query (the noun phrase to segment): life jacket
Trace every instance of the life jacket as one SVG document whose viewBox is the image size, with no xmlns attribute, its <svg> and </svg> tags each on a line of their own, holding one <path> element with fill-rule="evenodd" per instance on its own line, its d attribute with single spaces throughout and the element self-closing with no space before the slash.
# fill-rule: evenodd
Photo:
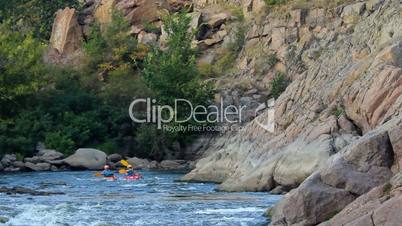
<svg viewBox="0 0 402 226">
<path fill-rule="evenodd" d="M 126 175 L 129 176 L 133 176 L 134 175 L 134 171 L 132 170 L 127 170 Z"/>
<path fill-rule="evenodd" d="M 102 175 L 105 177 L 110 177 L 114 176 L 114 173 L 110 170 L 104 170 L 103 172 L 102 170 Z"/>
</svg>

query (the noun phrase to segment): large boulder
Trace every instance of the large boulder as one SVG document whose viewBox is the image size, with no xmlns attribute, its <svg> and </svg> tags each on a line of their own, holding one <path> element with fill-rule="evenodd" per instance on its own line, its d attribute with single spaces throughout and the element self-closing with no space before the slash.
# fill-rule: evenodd
<svg viewBox="0 0 402 226">
<path fill-rule="evenodd" d="M 11 166 L 13 162 L 17 160 L 16 155 L 14 154 L 6 154 L 6 156 L 5 154 L 1 160 L 1 164 L 5 167 Z"/>
<path fill-rule="evenodd" d="M 30 162 L 35 164 L 40 162 L 42 161 L 40 157 L 38 156 L 34 156 L 32 157 L 28 157 L 24 158 L 24 162 Z"/>
<path fill-rule="evenodd" d="M 326 220 L 329 215 L 334 215 L 343 209 L 346 205 L 354 200 L 355 196 L 347 191 L 329 186 L 322 182 L 319 174 L 315 173 L 309 177 L 306 181 L 301 184 L 297 190 L 293 190 L 286 195 L 284 199 L 280 201 L 272 211 L 272 220 L 271 225 L 314 225 L 318 222 Z"/>
<path fill-rule="evenodd" d="M 51 161 L 61 159 L 64 157 L 64 154 L 61 153 L 56 151 L 56 150 L 47 149 L 43 149 L 38 152 L 37 156 L 39 156 L 40 160 L 45 161 Z"/>
<path fill-rule="evenodd" d="M 164 160 L 159 163 L 160 168 L 167 170 L 183 170 L 188 168 L 188 164 L 187 166 L 186 161 L 180 160 Z"/>
<path fill-rule="evenodd" d="M 150 161 L 146 159 L 136 158 L 138 157 L 135 157 L 127 159 L 127 162 L 131 165 L 132 165 L 134 169 L 145 169 L 149 168 L 150 164 Z"/>
<path fill-rule="evenodd" d="M 169 3 L 165 0 L 140 0 L 136 1 L 126 0 L 122 0 L 116 4 L 115 8 L 122 11 L 125 17 L 132 25 L 145 23 L 149 23 L 154 22 L 160 20 L 161 17 L 164 11 L 169 9 Z"/>
<path fill-rule="evenodd" d="M 4 169 L 4 168 L 1 162 L 0 163 L 0 171 L 3 171 Z"/>
<path fill-rule="evenodd" d="M 25 168 L 29 169 L 33 171 L 49 171 L 51 169 L 51 165 L 48 163 L 37 163 L 35 164 L 30 162 L 26 162 L 25 164 Z"/>
<path fill-rule="evenodd" d="M 319 225 L 324 226 L 339 225 L 352 226 L 360 225 L 363 226 L 368 226 L 381 225 L 388 226 L 399 225 L 402 220 L 402 215 L 400 214 L 402 210 L 402 173 L 400 172 L 393 177 L 389 182 L 379 186 L 364 194 L 348 205 L 340 212 L 329 220 Z"/>
<path fill-rule="evenodd" d="M 81 43 L 83 39 L 82 29 L 77 20 L 77 11 L 74 9 L 66 7 L 68 8 L 57 10 L 56 17 L 53 24 L 52 32 L 50 40 L 50 46 L 55 49 L 61 54 L 71 54 L 77 50 L 81 47 Z"/>
<path fill-rule="evenodd" d="M 103 152 L 99 150 L 95 149 L 87 148 L 80 148 L 72 155 L 65 159 L 64 158 L 64 162 L 72 168 L 77 169 L 82 169 L 97 170 L 102 169 L 106 162 L 107 155 Z"/>
<path fill-rule="evenodd" d="M 25 165 L 24 166 L 24 162 L 20 161 L 15 161 L 14 163 L 13 161 L 13 166 L 17 168 L 24 169 Z"/>
<path fill-rule="evenodd" d="M 393 150 L 387 132 L 388 126 L 384 125 L 382 128 L 367 134 L 360 139 L 343 149 L 329 160 L 324 168 L 305 180 L 298 188 L 293 190 L 282 200 L 275 207 L 273 211 L 272 225 L 282 225 L 284 221 L 289 224 L 302 225 L 315 225 L 328 219 L 340 211 L 357 197 L 386 182 L 393 176 L 390 168 L 393 163 Z M 395 122 L 390 121 L 391 126 Z"/>
<path fill-rule="evenodd" d="M 107 159 L 108 161 L 114 163 L 118 162 L 124 158 L 119 154 L 115 153 L 110 155 L 107 157 Z"/>
</svg>

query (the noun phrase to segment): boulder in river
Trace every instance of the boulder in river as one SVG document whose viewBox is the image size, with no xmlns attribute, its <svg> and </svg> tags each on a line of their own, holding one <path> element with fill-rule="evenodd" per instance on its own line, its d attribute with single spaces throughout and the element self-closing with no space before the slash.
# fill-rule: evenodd
<svg viewBox="0 0 402 226">
<path fill-rule="evenodd" d="M 160 168 L 167 170 L 183 170 L 187 168 L 188 168 L 186 162 L 182 160 L 164 160 L 160 162 Z"/>
<path fill-rule="evenodd" d="M 30 157 L 24 158 L 24 161 L 27 162 L 33 163 L 35 164 L 41 162 L 41 161 L 40 157 L 36 156 L 32 156 L 34 157 Z"/>
<path fill-rule="evenodd" d="M 1 163 L 0 161 L 0 170 L 1 172 L 4 168 L 2 164 Z"/>
<path fill-rule="evenodd" d="M 49 161 L 56 160 L 60 159 L 64 157 L 64 154 L 61 153 L 56 151 L 57 150 L 47 149 L 42 149 L 44 150 L 40 150 L 38 153 L 39 158 L 43 161 Z"/>
<path fill-rule="evenodd" d="M 37 163 L 35 164 L 30 162 L 26 162 L 25 164 L 25 168 L 29 169 L 33 171 L 46 171 L 50 170 L 51 166 L 49 163 Z"/>
<path fill-rule="evenodd" d="M 7 222 L 10 220 L 6 217 L 4 217 L 0 216 L 0 223 L 2 224 Z"/>
<path fill-rule="evenodd" d="M 1 160 L 2 165 L 5 167 L 12 165 L 12 161 L 13 162 L 17 160 L 16 157 L 16 155 L 14 154 L 6 154 L 6 156 L 5 154 Z"/>
<path fill-rule="evenodd" d="M 107 155 L 103 152 L 99 150 L 95 149 L 87 148 L 80 148 L 72 155 L 65 159 L 64 158 L 64 162 L 72 168 L 77 169 L 82 169 L 97 170 L 102 169 L 106 162 Z"/>
<path fill-rule="evenodd" d="M 122 156 L 119 154 L 116 153 L 112 154 L 107 157 L 108 161 L 115 163 L 120 161 L 121 159 L 122 161 Z"/>
<path fill-rule="evenodd" d="M 138 169 L 149 168 L 150 163 L 149 160 L 145 159 L 138 158 L 136 157 L 132 157 L 134 158 L 127 159 L 127 162 L 132 165 L 134 169 Z"/>
<path fill-rule="evenodd" d="M 0 187 L 0 193 L 15 194 L 26 194 L 36 196 L 40 196 L 57 195 L 64 194 L 66 193 L 60 192 L 42 191 L 38 191 L 31 189 L 23 187 L 18 186 L 9 188 L 2 186 L 4 187 Z"/>
</svg>

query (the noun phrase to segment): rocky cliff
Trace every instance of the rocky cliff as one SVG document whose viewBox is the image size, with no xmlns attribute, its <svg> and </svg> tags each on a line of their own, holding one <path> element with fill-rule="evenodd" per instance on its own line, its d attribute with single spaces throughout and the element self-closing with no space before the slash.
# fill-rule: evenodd
<svg viewBox="0 0 402 226">
<path fill-rule="evenodd" d="M 269 80 L 274 71 L 283 71 L 293 80 L 276 102 L 275 120 L 277 124 L 276 132 L 272 134 L 260 127 L 256 122 L 265 120 L 268 113 L 264 113 L 248 124 L 244 130 L 219 137 L 209 147 L 204 158 L 199 160 L 195 169 L 182 179 L 191 181 L 210 181 L 221 183 L 219 189 L 227 191 L 268 191 L 275 188 L 280 191 L 293 189 L 271 212 L 274 225 L 314 225 L 327 220 L 336 215 L 328 225 L 355 224 L 353 216 L 367 218 L 373 212 L 386 210 L 388 204 L 401 209 L 395 203 L 400 197 L 398 192 L 389 192 L 400 189 L 394 182 L 387 182 L 399 171 L 401 146 L 402 73 L 401 69 L 402 57 L 400 1 L 379 1 L 351 2 L 331 8 L 278 7 L 266 16 L 250 19 L 246 42 L 238 59 L 239 67 L 238 79 L 248 79 L 257 84 Z M 256 74 L 260 56 L 255 54 L 256 50 L 273 51 L 280 60 L 263 75 Z M 367 199 L 378 200 L 380 195 L 370 193 L 371 189 L 377 189 L 387 183 L 391 184 L 386 196 L 387 204 L 377 200 L 375 208 L 365 211 L 346 209 L 336 214 L 348 205 L 367 207 Z M 383 214 L 374 219 L 372 225 L 391 218 Z M 363 205 L 359 199 L 366 199 Z"/>
<path fill-rule="evenodd" d="M 71 15 L 75 11 L 67 10 L 58 13 L 54 30 L 60 30 L 57 21 L 66 21 L 65 31 L 58 32 L 64 37 L 79 40 L 84 37 L 90 24 L 95 20 L 102 24 L 110 21 L 112 9 L 119 9 L 132 26 L 132 33 L 137 36 L 140 43 L 164 45 L 164 33 L 160 18 L 163 11 L 176 11 L 185 7 L 191 11 L 192 28 L 199 30 L 192 41 L 200 53 L 199 63 L 205 68 L 222 68 L 222 59 L 234 58 L 233 68 L 229 70 L 218 70 L 221 74 L 212 78 L 217 88 L 216 101 L 226 105 L 234 104 L 246 105 L 245 126 L 242 130 L 223 133 L 211 139 L 201 139 L 191 148 L 201 156 L 193 170 L 181 179 L 187 181 L 210 181 L 220 183 L 219 189 L 226 191 L 290 191 L 276 207 L 270 211 L 273 225 L 315 225 L 321 223 L 325 225 L 373 225 L 386 222 L 394 212 L 386 211 L 391 208 L 400 209 L 400 169 L 402 162 L 401 136 L 402 108 L 402 38 L 401 2 L 394 0 L 343 1 L 293 1 L 277 6 L 268 6 L 263 0 L 237 0 L 153 1 L 102 0 L 98 1 L 86 1 L 84 9 L 77 17 Z M 258 105 L 273 94 L 269 83 L 279 73 L 285 75 L 291 82 L 275 102 L 276 133 L 268 132 L 257 123 L 268 120 L 268 111 L 263 109 L 258 116 L 254 114 Z M 53 40 L 52 46 L 59 51 L 68 51 L 74 48 Z M 145 26 L 150 23 L 157 26 L 158 31 L 151 31 Z M 77 41 L 62 41 L 75 44 Z M 82 31 L 74 28 L 79 25 Z M 72 30 L 78 35 L 71 35 Z"/>
</svg>

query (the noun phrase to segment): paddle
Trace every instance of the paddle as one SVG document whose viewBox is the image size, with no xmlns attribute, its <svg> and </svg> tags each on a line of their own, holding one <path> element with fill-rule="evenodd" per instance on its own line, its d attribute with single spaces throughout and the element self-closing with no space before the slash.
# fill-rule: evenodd
<svg viewBox="0 0 402 226">
<path fill-rule="evenodd" d="M 127 167 L 129 164 L 126 160 L 121 160 L 120 163 L 125 166 Z M 119 174 L 126 174 L 127 172 L 127 170 L 125 169 L 119 169 Z"/>
<path fill-rule="evenodd" d="M 129 164 L 126 160 L 121 160 L 120 163 L 125 166 L 127 167 Z"/>
<path fill-rule="evenodd" d="M 126 174 L 127 172 L 127 170 L 125 169 L 119 169 L 118 172 L 120 174 Z M 127 167 L 129 164 L 126 160 L 121 160 L 120 163 L 125 166 Z M 100 172 L 96 172 L 95 175 L 96 176 L 98 177 L 103 176 Z"/>
</svg>

